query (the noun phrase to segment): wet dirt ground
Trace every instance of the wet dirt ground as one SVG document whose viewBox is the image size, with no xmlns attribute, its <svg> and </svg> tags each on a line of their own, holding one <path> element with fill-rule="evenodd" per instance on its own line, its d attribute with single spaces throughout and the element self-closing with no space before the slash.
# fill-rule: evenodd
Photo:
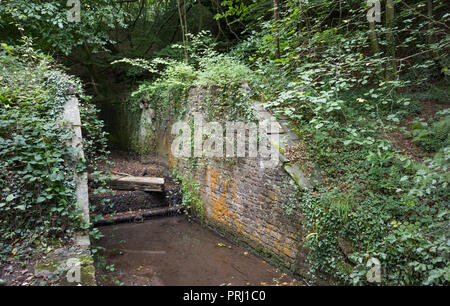
<svg viewBox="0 0 450 306">
<path fill-rule="evenodd" d="M 97 270 L 97 281 L 99 285 L 112 285 L 116 284 L 131 285 L 301 285 L 301 283 L 242 248 L 232 243 L 209 229 L 188 220 L 186 216 L 177 216 L 158 218 L 147 220 L 142 223 L 129 223 L 99 227 L 104 237 L 96 244 L 105 248 L 101 253 L 105 257 L 107 265 L 114 264 L 114 271 Z"/>
</svg>

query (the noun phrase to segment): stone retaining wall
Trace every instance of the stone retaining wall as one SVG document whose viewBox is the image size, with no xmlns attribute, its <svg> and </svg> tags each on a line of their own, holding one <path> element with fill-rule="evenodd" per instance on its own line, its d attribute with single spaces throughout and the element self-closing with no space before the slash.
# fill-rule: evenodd
<svg viewBox="0 0 450 306">
<path fill-rule="evenodd" d="M 154 119 L 151 130 L 145 132 L 149 135 L 140 135 L 139 138 L 152 141 L 140 145 L 154 148 L 153 153 L 164 156 L 171 168 L 176 168 L 179 174 L 186 180 L 195 181 L 199 187 L 197 191 L 204 204 L 205 219 L 211 225 L 231 238 L 244 243 L 264 257 L 297 273 L 305 275 L 308 269 L 306 261 L 307 251 L 304 246 L 307 233 L 303 227 L 302 216 L 297 213 L 290 215 L 287 212 L 289 206 L 296 202 L 299 187 L 312 186 L 312 180 L 305 174 L 297 163 L 291 161 L 284 155 L 280 153 L 280 163 L 275 167 L 261 167 L 261 158 L 236 157 L 227 159 L 221 158 L 182 158 L 173 155 L 170 148 L 173 140 L 171 133 L 171 119 L 162 124 Z M 300 141 L 298 137 L 289 127 L 289 122 L 286 118 L 276 120 L 259 102 L 253 102 L 254 114 L 259 121 L 268 120 L 275 121 L 279 128 L 277 134 L 281 141 L 278 150 L 282 151 L 288 147 L 296 145 Z M 198 105 L 202 98 L 201 90 L 193 89 L 190 93 L 189 102 L 191 106 L 187 117 L 202 109 Z M 146 117 L 141 119 L 148 126 L 150 118 Z M 147 116 L 152 111 L 143 111 L 142 116 Z"/>
</svg>

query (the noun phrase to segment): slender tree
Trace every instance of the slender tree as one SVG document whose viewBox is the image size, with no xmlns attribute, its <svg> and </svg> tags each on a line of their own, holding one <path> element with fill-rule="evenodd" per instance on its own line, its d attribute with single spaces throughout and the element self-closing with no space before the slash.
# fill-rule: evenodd
<svg viewBox="0 0 450 306">
<path fill-rule="evenodd" d="M 371 47 L 373 54 L 377 54 L 379 51 L 379 47 L 378 40 L 375 29 L 375 22 L 379 22 L 381 21 L 379 13 L 379 12 L 376 11 L 379 10 L 379 3 L 368 1 L 367 5 L 372 5 L 372 6 L 368 11 L 367 17 L 369 24 L 369 36 Z"/>
<path fill-rule="evenodd" d="M 427 3 L 427 13 L 429 20 L 433 20 L 433 2 L 432 0 L 428 0 Z M 431 21 L 428 22 L 428 27 L 429 35 L 428 40 L 429 44 L 433 43 L 434 41 L 433 32 L 432 34 L 433 26 L 433 25 Z"/>
<path fill-rule="evenodd" d="M 184 49 L 185 61 L 187 63 L 188 63 L 188 59 L 187 42 L 187 36 L 186 38 L 187 31 L 186 12 L 186 10 L 185 1 L 183 0 L 183 13 L 182 10 L 180 0 L 177 0 L 177 4 L 179 17 L 181 30 L 182 34 L 182 40 Z"/>
<path fill-rule="evenodd" d="M 280 51 L 279 36 L 278 25 L 279 17 L 278 4 L 278 0 L 273 0 L 273 14 L 275 25 L 274 30 L 275 50 L 275 58 L 278 59 L 280 58 Z"/>
<path fill-rule="evenodd" d="M 386 24 L 387 32 L 386 36 L 387 44 L 387 52 L 389 59 L 389 63 L 386 70 L 386 79 L 390 81 L 393 77 L 393 75 L 396 71 L 395 56 L 395 40 L 393 31 L 394 23 L 394 0 L 386 0 Z"/>
</svg>

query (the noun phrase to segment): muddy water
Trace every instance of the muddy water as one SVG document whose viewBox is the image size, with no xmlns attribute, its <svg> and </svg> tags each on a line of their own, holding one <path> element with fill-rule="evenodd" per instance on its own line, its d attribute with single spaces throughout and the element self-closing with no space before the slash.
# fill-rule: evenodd
<svg viewBox="0 0 450 306">
<path fill-rule="evenodd" d="M 97 244 L 107 249 L 103 252 L 107 265 L 114 264 L 114 271 L 98 271 L 97 276 L 99 285 L 108 285 L 120 283 L 127 285 L 253 285 L 300 284 L 289 276 L 242 248 L 223 238 L 214 232 L 195 223 L 189 222 L 184 215 L 147 220 L 142 223 L 129 223 L 99 227 L 104 236 Z"/>
</svg>

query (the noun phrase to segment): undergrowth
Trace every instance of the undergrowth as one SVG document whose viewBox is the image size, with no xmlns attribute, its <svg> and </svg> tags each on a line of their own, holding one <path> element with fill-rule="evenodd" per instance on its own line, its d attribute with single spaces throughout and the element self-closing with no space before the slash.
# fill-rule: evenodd
<svg viewBox="0 0 450 306">
<path fill-rule="evenodd" d="M 414 141 L 435 155 L 421 164 L 392 145 L 386 136 L 390 131 L 401 129 L 400 125 L 405 118 L 417 115 L 422 109 L 423 98 L 444 103 L 449 88 L 446 52 L 448 37 L 443 28 L 404 6 L 396 21 L 397 39 L 403 43 L 397 47 L 405 58 L 414 49 L 410 62 L 391 58 L 387 44 L 381 39 L 390 30 L 377 23 L 377 35 L 381 45 L 378 54 L 371 54 L 365 11 L 351 1 L 338 8 L 321 1 L 299 5 L 288 1 L 289 10 L 285 10 L 277 22 L 267 21 L 245 41 L 232 50 L 231 54 L 247 62 L 258 75 L 259 80 L 254 87 L 265 100 L 265 105 L 275 113 L 287 117 L 297 126 L 299 135 L 308 146 L 309 154 L 322 171 L 322 182 L 316 187 L 300 191 L 301 200 L 289 207 L 288 214 L 294 210 L 303 219 L 307 230 L 308 259 L 311 277 L 326 275 L 341 283 L 360 285 L 370 283 L 367 274 L 372 267 L 368 259 L 375 258 L 381 263 L 381 284 L 390 285 L 448 284 L 450 278 L 449 253 L 449 208 L 448 195 L 450 148 L 447 110 L 428 125 L 422 123 L 413 133 Z M 278 31 L 282 56 L 278 59 L 274 54 L 274 28 Z M 420 29 L 429 23 L 434 31 L 423 34 Z M 336 20 L 328 16 L 339 11 L 343 18 Z M 322 21 L 313 27 L 308 24 L 309 18 Z M 433 35 L 434 44 L 427 45 L 428 35 Z M 396 63 L 396 72 L 390 71 L 389 64 Z M 438 16 L 442 21 L 449 18 L 447 14 Z"/>
<path fill-rule="evenodd" d="M 6 260 L 11 254 L 17 259 L 33 255 L 33 250 L 45 249 L 50 245 L 66 241 L 76 232 L 89 230 L 90 225 L 83 222 L 76 200 L 74 175 L 75 171 L 86 171 L 87 167 L 95 170 L 98 163 L 106 159 L 106 139 L 103 130 L 103 123 L 97 119 L 97 109 L 89 103 L 90 97 L 84 95 L 80 81 L 66 75 L 61 68 L 54 63 L 53 59 L 34 50 L 29 39 L 25 38 L 23 45 L 17 46 L 2 45 L 0 52 L 0 145 L 0 222 L 0 261 Z M 67 145 L 72 136 L 72 129 L 64 128 L 62 120 L 63 106 L 68 96 L 73 90 L 78 94 L 84 140 L 85 160 L 72 160 L 76 149 Z"/>
</svg>

